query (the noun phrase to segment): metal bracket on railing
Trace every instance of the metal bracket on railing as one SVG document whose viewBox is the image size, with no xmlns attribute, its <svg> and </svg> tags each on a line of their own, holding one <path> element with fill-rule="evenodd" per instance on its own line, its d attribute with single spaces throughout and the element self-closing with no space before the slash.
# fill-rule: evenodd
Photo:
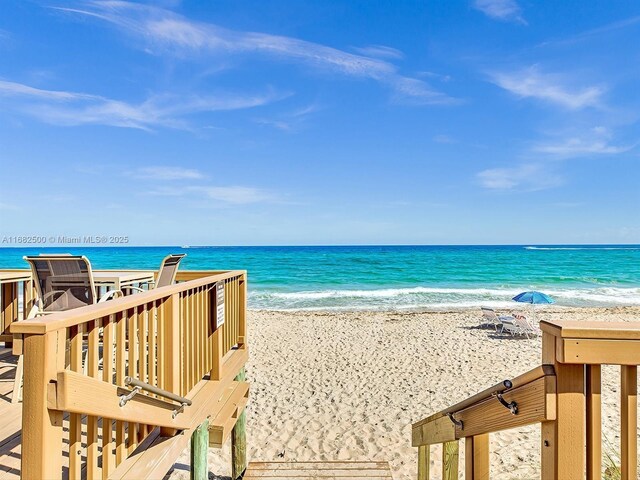
<svg viewBox="0 0 640 480">
<path fill-rule="evenodd" d="M 507 402 L 504 399 L 501 393 L 494 393 L 493 396 L 495 396 L 500 403 L 512 413 L 510 414 L 517 415 L 518 413 L 518 406 L 516 402 L 515 401 Z"/>
<path fill-rule="evenodd" d="M 192 401 L 186 398 L 152 385 L 146 383 L 134 378 L 127 376 L 125 379 L 125 385 L 134 387 L 132 391 L 129 394 L 120 396 L 120 406 L 122 407 L 138 393 L 142 390 L 144 390 L 159 396 L 167 398 L 178 403 L 179 405 L 174 404 L 175 408 L 172 413 L 172 418 L 175 418 L 180 413 L 184 412 L 185 407 L 191 405 Z"/>
<path fill-rule="evenodd" d="M 128 401 L 129 401 L 137 394 L 141 391 L 140 387 L 136 386 L 131 392 L 125 395 L 121 395 L 120 397 L 119 406 L 121 407 L 125 406 Z"/>
<path fill-rule="evenodd" d="M 177 409 L 173 410 L 172 414 L 172 418 L 176 419 L 175 418 L 178 414 L 182 413 L 187 405 L 186 403 L 182 403 Z"/>
<path fill-rule="evenodd" d="M 465 429 L 464 428 L 463 421 L 455 419 L 454 415 L 451 413 L 447 413 L 447 415 L 451 422 L 461 430 Z"/>
</svg>

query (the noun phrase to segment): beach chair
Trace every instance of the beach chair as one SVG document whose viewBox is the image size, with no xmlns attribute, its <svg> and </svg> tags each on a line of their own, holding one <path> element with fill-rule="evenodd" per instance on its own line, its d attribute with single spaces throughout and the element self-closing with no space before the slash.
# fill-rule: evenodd
<svg viewBox="0 0 640 480">
<path fill-rule="evenodd" d="M 187 254 L 170 254 L 162 260 L 156 281 L 149 284 L 154 286 L 151 288 L 159 288 L 174 284 L 176 277 L 178 268 L 181 261 Z M 144 290 L 138 287 L 130 286 L 122 288 L 125 290 L 144 292 Z"/>
<path fill-rule="evenodd" d="M 486 307 L 481 307 L 483 317 L 489 324 L 493 326 L 497 332 L 499 327 L 502 328 L 505 323 L 513 323 L 515 319 L 511 316 L 500 316 L 496 313 L 494 309 Z"/>
<path fill-rule="evenodd" d="M 64 254 L 43 254 L 36 256 L 24 256 L 24 260 L 29 263 L 36 292 L 36 300 L 26 318 L 30 318 L 64 311 L 106 301 L 122 295 L 120 290 L 111 290 L 98 299 L 92 273 L 91 265 L 87 257 Z M 19 354 L 12 398 L 12 403 L 18 402 L 21 396 L 23 369 L 23 355 Z"/>
<path fill-rule="evenodd" d="M 519 327 L 521 336 L 526 334 L 527 338 L 536 337 L 539 335 L 539 330 L 534 327 L 528 320 L 524 315 L 518 315 L 514 315 L 516 325 Z"/>
</svg>

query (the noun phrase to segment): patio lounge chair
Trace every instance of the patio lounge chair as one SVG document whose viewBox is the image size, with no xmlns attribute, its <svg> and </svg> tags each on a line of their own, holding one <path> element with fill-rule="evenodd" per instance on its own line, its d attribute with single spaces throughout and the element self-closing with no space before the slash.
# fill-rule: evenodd
<svg viewBox="0 0 640 480">
<path fill-rule="evenodd" d="M 515 323 L 515 318 L 509 315 L 507 316 L 503 315 L 499 316 L 494 309 L 486 307 L 481 307 L 483 317 L 491 326 L 492 324 L 497 332 L 499 326 L 502 330 L 504 324 L 509 323 Z"/>
<path fill-rule="evenodd" d="M 87 257 L 62 254 L 53 255 L 47 254 L 23 257 L 30 265 L 36 293 L 36 300 L 34 304 L 26 318 L 30 318 L 68 310 L 106 301 L 112 298 L 121 296 L 122 292 L 118 290 L 110 290 L 98 300 L 92 273 L 91 265 Z M 15 403 L 19 401 L 21 395 L 23 371 L 23 357 L 20 353 L 18 361 L 12 397 L 12 402 Z"/>
<path fill-rule="evenodd" d="M 153 288 L 160 288 L 165 286 L 172 285 L 175 281 L 178 268 L 181 261 L 187 254 L 170 254 L 162 260 L 156 281 L 152 283 Z M 144 292 L 144 290 L 138 287 L 128 286 L 123 288 L 123 290 L 136 290 L 134 291 Z"/>
<path fill-rule="evenodd" d="M 514 315 L 513 322 L 503 322 L 502 328 L 501 332 L 507 332 L 514 336 L 525 336 L 529 339 L 538 335 L 538 331 L 533 327 L 523 315 Z"/>
</svg>

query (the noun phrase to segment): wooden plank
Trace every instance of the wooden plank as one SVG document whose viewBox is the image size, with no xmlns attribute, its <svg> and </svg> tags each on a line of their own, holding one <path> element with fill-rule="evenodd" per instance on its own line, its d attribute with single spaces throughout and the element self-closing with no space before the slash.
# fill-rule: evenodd
<svg viewBox="0 0 640 480">
<path fill-rule="evenodd" d="M 547 400 L 547 389 L 553 386 L 553 377 L 543 377 L 530 383 L 506 392 L 503 395 L 504 400 L 509 403 L 513 401 L 517 402 L 518 412 L 515 416 L 495 398 L 488 399 L 478 404 L 456 413 L 455 418 L 463 422 L 463 430 L 456 426 L 456 438 L 461 438 L 509 429 L 555 419 L 555 408 L 549 408 Z"/>
<path fill-rule="evenodd" d="M 637 366 L 621 366 L 621 480 L 637 480 L 638 476 L 637 423 L 638 413 L 637 390 Z"/>
<path fill-rule="evenodd" d="M 249 385 L 247 382 L 242 382 L 234 381 L 232 385 L 228 387 L 229 391 L 222 400 L 224 403 L 215 407 L 217 412 L 210 422 L 210 446 L 216 448 L 221 448 L 224 443 L 232 432 L 248 401 Z"/>
<path fill-rule="evenodd" d="M 145 394 L 137 394 L 123 406 L 119 405 L 120 395 L 127 393 L 127 389 L 93 378 L 77 373 L 66 370 L 58 373 L 56 387 L 56 408 L 61 411 L 83 414 L 97 417 L 102 416 L 121 421 L 133 422 L 179 429 L 189 428 L 189 424 L 184 415 L 178 415 L 174 420 L 172 416 L 173 406 Z M 100 402 L 96 403 L 95 398 L 100 398 Z"/>
<path fill-rule="evenodd" d="M 442 478 L 444 480 L 458 480 L 459 460 L 459 442 L 457 441 L 443 443 Z"/>
<path fill-rule="evenodd" d="M 418 447 L 418 480 L 429 480 L 430 472 L 430 445 L 422 445 Z"/>
<path fill-rule="evenodd" d="M 389 470 L 388 462 L 356 461 L 326 461 L 320 462 L 316 461 L 288 462 L 268 462 L 252 461 L 248 467 L 247 472 L 255 470 L 266 470 L 281 471 L 305 469 L 320 470 L 333 470 L 337 469 L 344 470 Z"/>
<path fill-rule="evenodd" d="M 602 475 L 602 450 L 601 391 L 601 365 L 586 365 L 586 449 L 587 461 L 586 459 L 587 480 L 600 480 Z"/>
<path fill-rule="evenodd" d="M 491 397 L 493 393 L 505 390 L 504 382 L 501 382 L 480 392 L 437 413 L 427 417 L 420 421 L 413 423 L 413 428 L 429 422 L 444 415 L 462 410 L 481 401 Z M 542 365 L 511 379 L 512 389 L 530 383 L 539 378 L 546 376 L 554 375 L 553 365 Z"/>
<path fill-rule="evenodd" d="M 566 338 L 560 340 L 560 351 L 558 355 L 558 361 L 562 363 L 571 364 L 604 364 L 627 365 L 636 365 L 640 364 L 640 340 L 634 341 L 623 340 L 591 339 L 582 339 Z"/>
<path fill-rule="evenodd" d="M 489 434 L 466 437 L 465 444 L 465 480 L 489 480 L 490 463 L 489 446 Z"/>
<path fill-rule="evenodd" d="M 455 426 L 448 417 L 443 416 L 426 423 L 412 426 L 412 446 L 417 447 L 423 445 L 428 445 L 442 443 L 448 441 L 456 440 L 456 435 Z"/>
</svg>

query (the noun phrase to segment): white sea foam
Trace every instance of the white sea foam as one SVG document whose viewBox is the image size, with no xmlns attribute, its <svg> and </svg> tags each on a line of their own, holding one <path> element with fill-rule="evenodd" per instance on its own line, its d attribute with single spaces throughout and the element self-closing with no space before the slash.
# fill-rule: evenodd
<svg viewBox="0 0 640 480">
<path fill-rule="evenodd" d="M 545 247 L 529 246 L 525 246 L 524 249 L 527 250 L 559 251 L 570 250 L 629 250 L 633 251 L 640 250 L 640 247 L 632 247 L 634 246 L 626 247 L 601 247 L 597 246 L 593 247 L 592 246 L 586 247 Z"/>
<path fill-rule="evenodd" d="M 250 297 L 251 305 L 255 308 L 327 310 L 396 309 L 418 309 L 423 308 L 436 309 L 487 306 L 505 308 L 517 306 L 510 298 L 527 288 L 454 288 L 432 287 L 414 287 L 410 288 L 360 289 L 332 289 L 312 291 L 280 292 L 254 291 Z M 640 305 L 640 288 L 604 287 L 583 288 L 558 288 L 544 289 L 545 293 L 554 298 L 559 306 L 611 306 Z"/>
</svg>

